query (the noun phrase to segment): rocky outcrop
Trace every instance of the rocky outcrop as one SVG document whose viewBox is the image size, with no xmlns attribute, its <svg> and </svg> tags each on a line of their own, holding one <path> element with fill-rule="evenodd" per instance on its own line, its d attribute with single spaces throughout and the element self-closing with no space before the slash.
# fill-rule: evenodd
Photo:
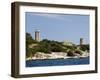
<svg viewBox="0 0 100 80">
<path fill-rule="evenodd" d="M 70 58 L 74 58 L 87 57 L 89 56 L 89 53 L 88 52 L 76 51 L 77 52 L 73 51 L 69 51 L 68 53 L 60 52 L 56 52 L 48 53 L 38 52 L 31 58 L 27 58 L 27 60 L 29 60 L 34 59 L 32 60 L 41 59 L 51 59 L 64 58 L 62 59 Z M 80 54 L 80 52 L 81 52 L 81 53 Z"/>
</svg>

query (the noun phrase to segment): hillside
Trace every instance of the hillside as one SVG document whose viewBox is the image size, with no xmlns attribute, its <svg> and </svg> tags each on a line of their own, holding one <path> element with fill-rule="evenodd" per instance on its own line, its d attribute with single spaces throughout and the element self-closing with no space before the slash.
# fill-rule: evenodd
<svg viewBox="0 0 100 80">
<path fill-rule="evenodd" d="M 50 54 L 53 52 L 62 52 L 67 53 L 68 56 L 74 56 L 75 54 L 73 53 L 76 53 L 82 55 L 83 51 L 88 51 L 89 53 L 89 44 L 80 46 L 81 45 L 75 45 L 74 43 L 66 42 L 61 42 L 52 40 L 44 39 L 39 42 L 35 41 L 29 33 L 26 33 L 26 56 L 28 57 L 32 57 L 33 56 L 38 52 L 44 53 L 47 54 L 49 53 Z"/>
</svg>

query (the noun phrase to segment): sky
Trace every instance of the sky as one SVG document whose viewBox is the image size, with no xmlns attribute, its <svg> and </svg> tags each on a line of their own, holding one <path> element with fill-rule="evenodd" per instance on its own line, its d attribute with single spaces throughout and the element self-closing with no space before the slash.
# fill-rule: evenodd
<svg viewBox="0 0 100 80">
<path fill-rule="evenodd" d="M 58 14 L 50 13 L 42 13 L 30 12 L 26 12 L 25 15 L 25 20 L 26 32 L 30 33 L 32 36 L 34 40 L 35 34 L 35 30 L 40 30 L 40 39 L 43 40 L 41 39 L 46 39 L 60 41 L 69 41 L 74 43 L 75 44 L 79 44 L 80 38 L 83 38 L 84 39 L 84 43 L 87 43 L 85 44 L 89 43 L 89 15 L 69 14 L 60 14 L 56 13 Z"/>
</svg>

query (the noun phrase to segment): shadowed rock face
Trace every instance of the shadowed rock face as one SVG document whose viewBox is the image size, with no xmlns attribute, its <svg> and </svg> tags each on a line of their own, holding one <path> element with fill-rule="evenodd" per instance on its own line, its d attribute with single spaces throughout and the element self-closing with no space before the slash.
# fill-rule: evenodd
<svg viewBox="0 0 100 80">
<path fill-rule="evenodd" d="M 75 56 L 74 51 L 70 51 L 72 50 L 68 51 L 67 56 Z"/>
<path fill-rule="evenodd" d="M 77 50 L 71 51 L 72 50 L 68 51 L 68 56 L 80 56 L 84 53 L 83 52 L 82 50 L 75 49 Z"/>
</svg>

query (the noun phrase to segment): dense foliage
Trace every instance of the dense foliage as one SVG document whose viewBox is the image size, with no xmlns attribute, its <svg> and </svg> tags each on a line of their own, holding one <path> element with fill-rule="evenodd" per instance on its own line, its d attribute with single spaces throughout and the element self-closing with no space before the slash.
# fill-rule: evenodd
<svg viewBox="0 0 100 80">
<path fill-rule="evenodd" d="M 84 51 L 87 50 L 89 51 L 89 44 L 85 45 L 80 46 L 80 49 Z"/>
</svg>

